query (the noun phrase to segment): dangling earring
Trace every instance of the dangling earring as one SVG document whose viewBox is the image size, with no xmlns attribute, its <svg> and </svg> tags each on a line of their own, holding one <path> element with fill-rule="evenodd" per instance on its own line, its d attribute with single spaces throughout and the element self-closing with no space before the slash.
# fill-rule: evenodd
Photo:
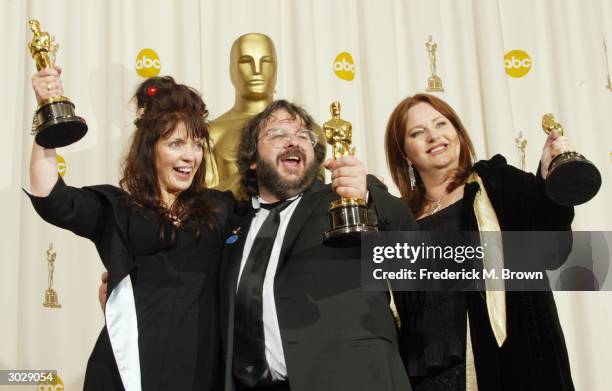
<svg viewBox="0 0 612 391">
<path fill-rule="evenodd" d="M 411 162 L 409 160 L 408 163 L 408 171 L 410 182 L 411 191 L 412 190 L 414 190 L 416 186 L 416 179 L 413 166 Z"/>
</svg>

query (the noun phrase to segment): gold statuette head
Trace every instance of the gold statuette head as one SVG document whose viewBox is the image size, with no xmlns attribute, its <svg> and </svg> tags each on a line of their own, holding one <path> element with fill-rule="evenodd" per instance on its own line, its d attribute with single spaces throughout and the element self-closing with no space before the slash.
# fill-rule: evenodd
<svg viewBox="0 0 612 391">
<path fill-rule="evenodd" d="M 341 105 L 339 101 L 335 101 L 331 103 L 330 108 L 330 112 L 333 118 L 340 118 L 341 109 Z"/>
<path fill-rule="evenodd" d="M 561 124 L 556 122 L 553 114 L 551 113 L 547 113 L 543 115 L 541 124 L 542 128 L 546 134 L 550 134 L 554 130 L 558 131 L 562 136 L 564 133 L 563 128 Z"/>
<path fill-rule="evenodd" d="M 258 33 L 248 33 L 239 37 L 233 44 L 230 53 L 230 78 L 236 90 L 237 95 L 245 99 L 250 100 L 272 99 L 277 77 L 277 60 L 275 47 L 271 38 L 266 35 Z"/>
</svg>

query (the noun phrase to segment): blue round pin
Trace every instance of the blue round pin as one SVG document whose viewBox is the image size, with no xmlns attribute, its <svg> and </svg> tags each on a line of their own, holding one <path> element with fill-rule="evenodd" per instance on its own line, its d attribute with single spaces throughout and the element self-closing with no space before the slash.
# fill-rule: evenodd
<svg viewBox="0 0 612 391">
<path fill-rule="evenodd" d="M 233 234 L 226 239 L 225 243 L 227 244 L 231 244 L 235 243 L 238 239 L 238 235 L 234 234 Z"/>
</svg>

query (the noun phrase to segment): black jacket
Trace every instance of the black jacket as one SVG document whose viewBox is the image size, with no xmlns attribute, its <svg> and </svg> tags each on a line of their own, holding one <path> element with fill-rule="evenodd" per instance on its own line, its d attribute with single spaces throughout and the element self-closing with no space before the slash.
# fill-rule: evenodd
<svg viewBox="0 0 612 391">
<path fill-rule="evenodd" d="M 317 183 L 305 192 L 291 218 L 284 238 L 274 285 L 276 309 L 290 385 L 293 391 L 388 390 L 407 391 L 411 389 L 398 350 L 397 333 L 389 306 L 389 298 L 386 292 L 364 291 L 361 286 L 360 244 L 342 248 L 323 245 L 322 235 L 329 227 L 327 211 L 329 203 L 338 198 L 329 185 Z M 221 320 L 226 367 L 226 390 L 233 389 L 232 371 L 234 307 L 237 278 L 245 240 L 255 211 L 247 204 L 243 213 L 237 215 L 231 224 L 235 229 L 240 227 L 241 234 L 238 241 L 226 247 L 220 273 L 221 299 Z M 416 230 L 416 225 L 410 212 L 402 201 L 388 194 L 382 184 L 369 176 L 370 203 L 377 210 L 379 230 Z"/>
<path fill-rule="evenodd" d="M 93 186 L 80 189 L 66 186 L 60 177 L 48 197 L 29 196 L 37 213 L 49 223 L 68 230 L 93 242 L 108 273 L 108 298 L 106 312 L 106 325 L 101 332 L 88 362 L 84 388 L 88 390 L 121 390 L 129 379 L 140 379 L 127 382 L 128 389 L 142 385 L 144 389 L 155 389 L 156 385 L 169 383 L 184 384 L 181 388 L 190 388 L 191 376 L 195 387 L 218 387 L 220 368 L 217 308 L 218 301 L 217 272 L 227 216 L 234 203 L 233 198 L 228 194 L 211 190 L 206 193 L 207 201 L 216 206 L 211 218 L 216 229 L 208 230 L 203 234 L 210 235 L 205 242 L 210 244 L 202 255 L 202 265 L 209 256 L 210 270 L 213 274 L 200 298 L 200 319 L 187 319 L 187 315 L 195 312 L 184 312 L 186 329 L 196 330 L 197 340 L 191 343 L 201 345 L 196 348 L 197 359 L 192 373 L 187 365 L 184 372 L 190 374 L 179 381 L 167 375 L 161 370 L 139 373 L 146 359 L 147 367 L 162 368 L 166 359 L 191 359 L 182 351 L 172 351 L 172 343 L 159 341 L 152 346 L 147 346 L 147 351 L 155 354 L 143 354 L 142 350 L 136 351 L 140 354 L 133 359 L 124 352 L 133 352 L 133 345 L 140 346 L 140 324 L 136 323 L 136 302 L 133 307 L 123 305 L 116 311 L 110 310 L 113 294 L 136 297 L 138 286 L 133 284 L 139 272 L 134 252 L 128 236 L 128 229 L 133 208 L 127 202 L 127 194 L 119 188 L 108 185 Z M 167 284 L 176 288 L 177 295 L 168 298 L 170 305 L 181 299 L 189 282 L 168 277 Z M 167 334 L 165 319 L 146 326 L 162 328 L 160 335 Z M 194 274 L 193 281 L 200 281 L 204 271 L 198 269 Z M 166 261 L 166 255 L 160 253 L 159 257 L 151 260 L 161 264 Z M 170 335 L 166 341 L 175 341 L 182 335 Z M 129 289 L 118 289 L 119 284 L 129 283 Z M 117 313 L 116 318 L 108 313 Z"/>
<path fill-rule="evenodd" d="M 476 292 L 470 292 L 467 297 L 473 349 L 479 390 L 574 390 L 565 342 L 552 292 L 515 291 L 506 293 L 507 329 L 507 340 L 499 349 L 492 333 L 483 296 Z M 504 157 L 497 155 L 489 160 L 476 163 L 474 169 L 482 179 L 498 219 L 502 231 L 569 231 L 574 215 L 573 208 L 557 205 L 545 195 L 544 182 L 538 171 L 535 175 L 527 173 L 507 164 Z M 462 216 L 462 230 L 478 230 L 472 206 L 479 184 L 471 183 L 465 186 Z M 568 245 L 559 249 L 559 257 L 545 266 L 550 269 L 558 268 L 566 259 L 572 247 Z"/>
</svg>

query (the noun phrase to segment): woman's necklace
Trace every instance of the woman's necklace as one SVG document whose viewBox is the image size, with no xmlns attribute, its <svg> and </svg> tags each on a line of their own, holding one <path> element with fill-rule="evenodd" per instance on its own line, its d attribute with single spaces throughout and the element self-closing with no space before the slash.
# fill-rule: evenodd
<svg viewBox="0 0 612 391">
<path fill-rule="evenodd" d="M 432 199 L 427 196 L 425 196 L 426 199 L 434 204 L 433 208 L 428 212 L 428 216 L 430 216 L 436 213 L 442 207 L 442 203 L 449 193 L 445 193 L 440 199 L 436 200 Z"/>
<path fill-rule="evenodd" d="M 168 219 L 175 227 L 180 229 L 182 226 L 182 220 L 175 214 L 169 211 L 168 210 L 165 214 Z"/>
<path fill-rule="evenodd" d="M 433 205 L 431 209 L 427 214 L 427 216 L 431 216 L 437 212 L 442 208 L 444 202 L 450 194 L 454 195 L 450 199 L 447 205 L 450 205 L 457 200 L 463 197 L 463 184 L 455 189 L 448 193 L 445 193 L 441 198 L 437 199 L 430 198 L 427 194 L 424 195 L 425 199 L 429 201 Z"/>
<path fill-rule="evenodd" d="M 162 201 L 161 204 L 166 210 L 164 214 L 176 228 L 180 229 L 182 226 L 182 221 L 180 217 L 172 211 L 172 206 L 174 202 L 169 205 L 171 206 L 167 206 L 168 204 L 164 201 Z"/>
<path fill-rule="evenodd" d="M 172 223 L 175 227 L 180 229 L 182 225 L 182 222 L 180 218 L 174 214 L 170 214 L 169 217 Z"/>
</svg>

